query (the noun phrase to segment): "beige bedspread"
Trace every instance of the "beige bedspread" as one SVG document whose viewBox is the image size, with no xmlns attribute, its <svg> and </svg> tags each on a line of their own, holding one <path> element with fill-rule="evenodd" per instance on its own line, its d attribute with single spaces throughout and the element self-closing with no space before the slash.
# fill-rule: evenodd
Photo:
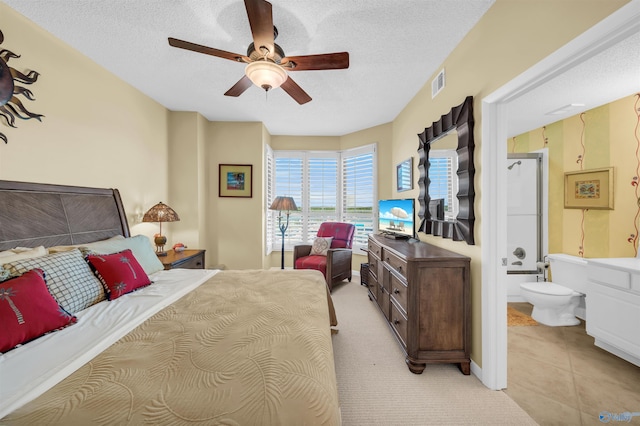
<svg viewBox="0 0 640 426">
<path fill-rule="evenodd" d="M 223 271 L 175 303 L 156 314 L 56 386 L 2 420 L 1 424 L 110 424 L 297 425 L 310 424 L 337 425 L 340 420 L 325 281 L 318 271 L 255 271 Z"/>
</svg>

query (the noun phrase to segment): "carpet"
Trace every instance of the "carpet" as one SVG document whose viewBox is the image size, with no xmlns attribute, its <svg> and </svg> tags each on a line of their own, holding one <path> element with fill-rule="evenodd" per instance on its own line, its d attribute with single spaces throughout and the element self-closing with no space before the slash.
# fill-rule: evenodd
<svg viewBox="0 0 640 426">
<path fill-rule="evenodd" d="M 525 314 L 513 308 L 508 306 L 507 309 L 507 326 L 534 326 L 539 324 L 528 315 Z"/>
<path fill-rule="evenodd" d="M 354 280 L 334 285 L 332 295 L 338 320 L 339 333 L 332 336 L 336 371 L 343 426 L 360 426 L 489 425 L 493 426 L 534 425 L 538 424 L 504 392 L 490 390 L 474 375 L 464 376 L 455 364 L 429 364 L 421 375 L 412 374 L 406 366 L 404 354 L 376 303 L 369 300 L 366 287 L 359 284 L 359 277 L 355 276 Z"/>
</svg>

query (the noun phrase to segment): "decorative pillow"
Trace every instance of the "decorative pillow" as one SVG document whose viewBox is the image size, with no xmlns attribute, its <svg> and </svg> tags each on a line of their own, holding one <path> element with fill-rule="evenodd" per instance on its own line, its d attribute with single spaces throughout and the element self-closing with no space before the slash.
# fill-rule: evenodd
<svg viewBox="0 0 640 426">
<path fill-rule="evenodd" d="M 60 307 L 48 291 L 45 281 L 43 271 L 39 269 L 34 269 L 18 277 L 0 283 L 0 322 L 2 326 L 2 333 L 0 333 L 0 353 L 8 351 L 16 346 L 27 342 L 55 330 L 63 328 L 76 322 L 77 318 L 73 316 Z"/>
<path fill-rule="evenodd" d="M 8 263 L 3 265 L 4 269 L 9 269 L 13 276 L 18 276 L 32 269 L 38 268 L 43 270 L 45 274 L 49 291 L 59 304 L 68 312 L 74 314 L 105 299 L 105 294 L 101 283 L 94 275 L 78 249 L 65 252 L 52 254 L 41 257 Z"/>
<path fill-rule="evenodd" d="M 30 248 L 17 247 L 10 250 L 0 252 L 0 264 L 3 264 L 19 260 L 28 259 L 45 256 L 47 254 L 47 250 L 42 246 L 38 246 L 40 247 Z"/>
<path fill-rule="evenodd" d="M 80 248 L 85 256 L 89 254 L 108 254 L 117 253 L 127 249 L 131 250 L 136 259 L 145 271 L 147 275 L 160 271 L 165 268 L 155 253 L 154 247 L 148 237 L 141 235 L 128 238 L 113 238 L 106 240 L 85 244 Z"/>
<path fill-rule="evenodd" d="M 327 252 L 330 248 L 333 237 L 317 237 L 314 241 L 311 250 L 310 255 L 316 255 L 327 256 Z"/>
<path fill-rule="evenodd" d="M 7 279 L 11 278 L 11 275 L 9 270 L 3 268 L 1 264 L 0 267 L 0 282 L 7 280 Z"/>
<path fill-rule="evenodd" d="M 108 299 L 113 300 L 125 294 L 150 284 L 152 284 L 144 270 L 138 262 L 130 249 L 118 253 L 102 255 L 96 254 L 90 254 L 87 259 L 94 270 L 105 287 Z"/>
</svg>

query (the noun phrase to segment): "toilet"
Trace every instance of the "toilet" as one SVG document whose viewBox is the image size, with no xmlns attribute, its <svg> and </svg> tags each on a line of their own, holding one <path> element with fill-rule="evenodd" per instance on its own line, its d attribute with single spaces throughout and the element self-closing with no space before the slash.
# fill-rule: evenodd
<svg viewBox="0 0 640 426">
<path fill-rule="evenodd" d="M 576 309 L 586 293 L 587 281 L 586 269 L 587 261 L 582 258 L 565 254 L 548 254 L 550 268 L 552 276 L 552 282 L 529 282 L 520 284 L 521 292 L 525 300 L 533 305 L 532 318 L 542 324 L 549 326 L 572 326 L 580 324 L 580 320 L 576 316 Z"/>
</svg>

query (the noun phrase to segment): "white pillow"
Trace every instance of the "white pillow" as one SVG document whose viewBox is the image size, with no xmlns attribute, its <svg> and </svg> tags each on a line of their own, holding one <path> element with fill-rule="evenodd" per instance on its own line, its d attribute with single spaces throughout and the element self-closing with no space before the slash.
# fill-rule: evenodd
<svg viewBox="0 0 640 426">
<path fill-rule="evenodd" d="M 42 246 L 32 248 L 23 248 L 19 247 L 9 250 L 0 252 L 0 264 L 8 263 L 20 260 L 24 260 L 43 256 L 47 254 L 47 250 Z"/>
<path fill-rule="evenodd" d="M 76 249 L 80 249 L 82 252 L 82 248 L 95 243 L 86 243 L 84 244 L 69 245 L 53 246 L 48 248 L 48 253 L 50 254 L 63 252 L 70 251 Z M 105 240 L 98 241 L 98 243 L 105 244 L 108 242 L 118 240 L 124 240 L 125 237 L 121 235 L 117 235 Z"/>
<path fill-rule="evenodd" d="M 314 241 L 311 250 L 310 255 L 316 255 L 327 256 L 327 253 L 330 248 L 333 237 L 317 237 Z"/>
<path fill-rule="evenodd" d="M 133 237 L 127 238 L 119 237 L 121 238 L 114 237 L 106 240 L 83 244 L 81 250 L 85 256 L 90 252 L 97 254 L 110 254 L 120 252 L 129 248 L 138 262 L 142 267 L 147 275 L 160 271 L 164 269 L 163 265 L 156 255 L 154 247 L 148 237 L 144 235 L 138 235 Z"/>
</svg>

